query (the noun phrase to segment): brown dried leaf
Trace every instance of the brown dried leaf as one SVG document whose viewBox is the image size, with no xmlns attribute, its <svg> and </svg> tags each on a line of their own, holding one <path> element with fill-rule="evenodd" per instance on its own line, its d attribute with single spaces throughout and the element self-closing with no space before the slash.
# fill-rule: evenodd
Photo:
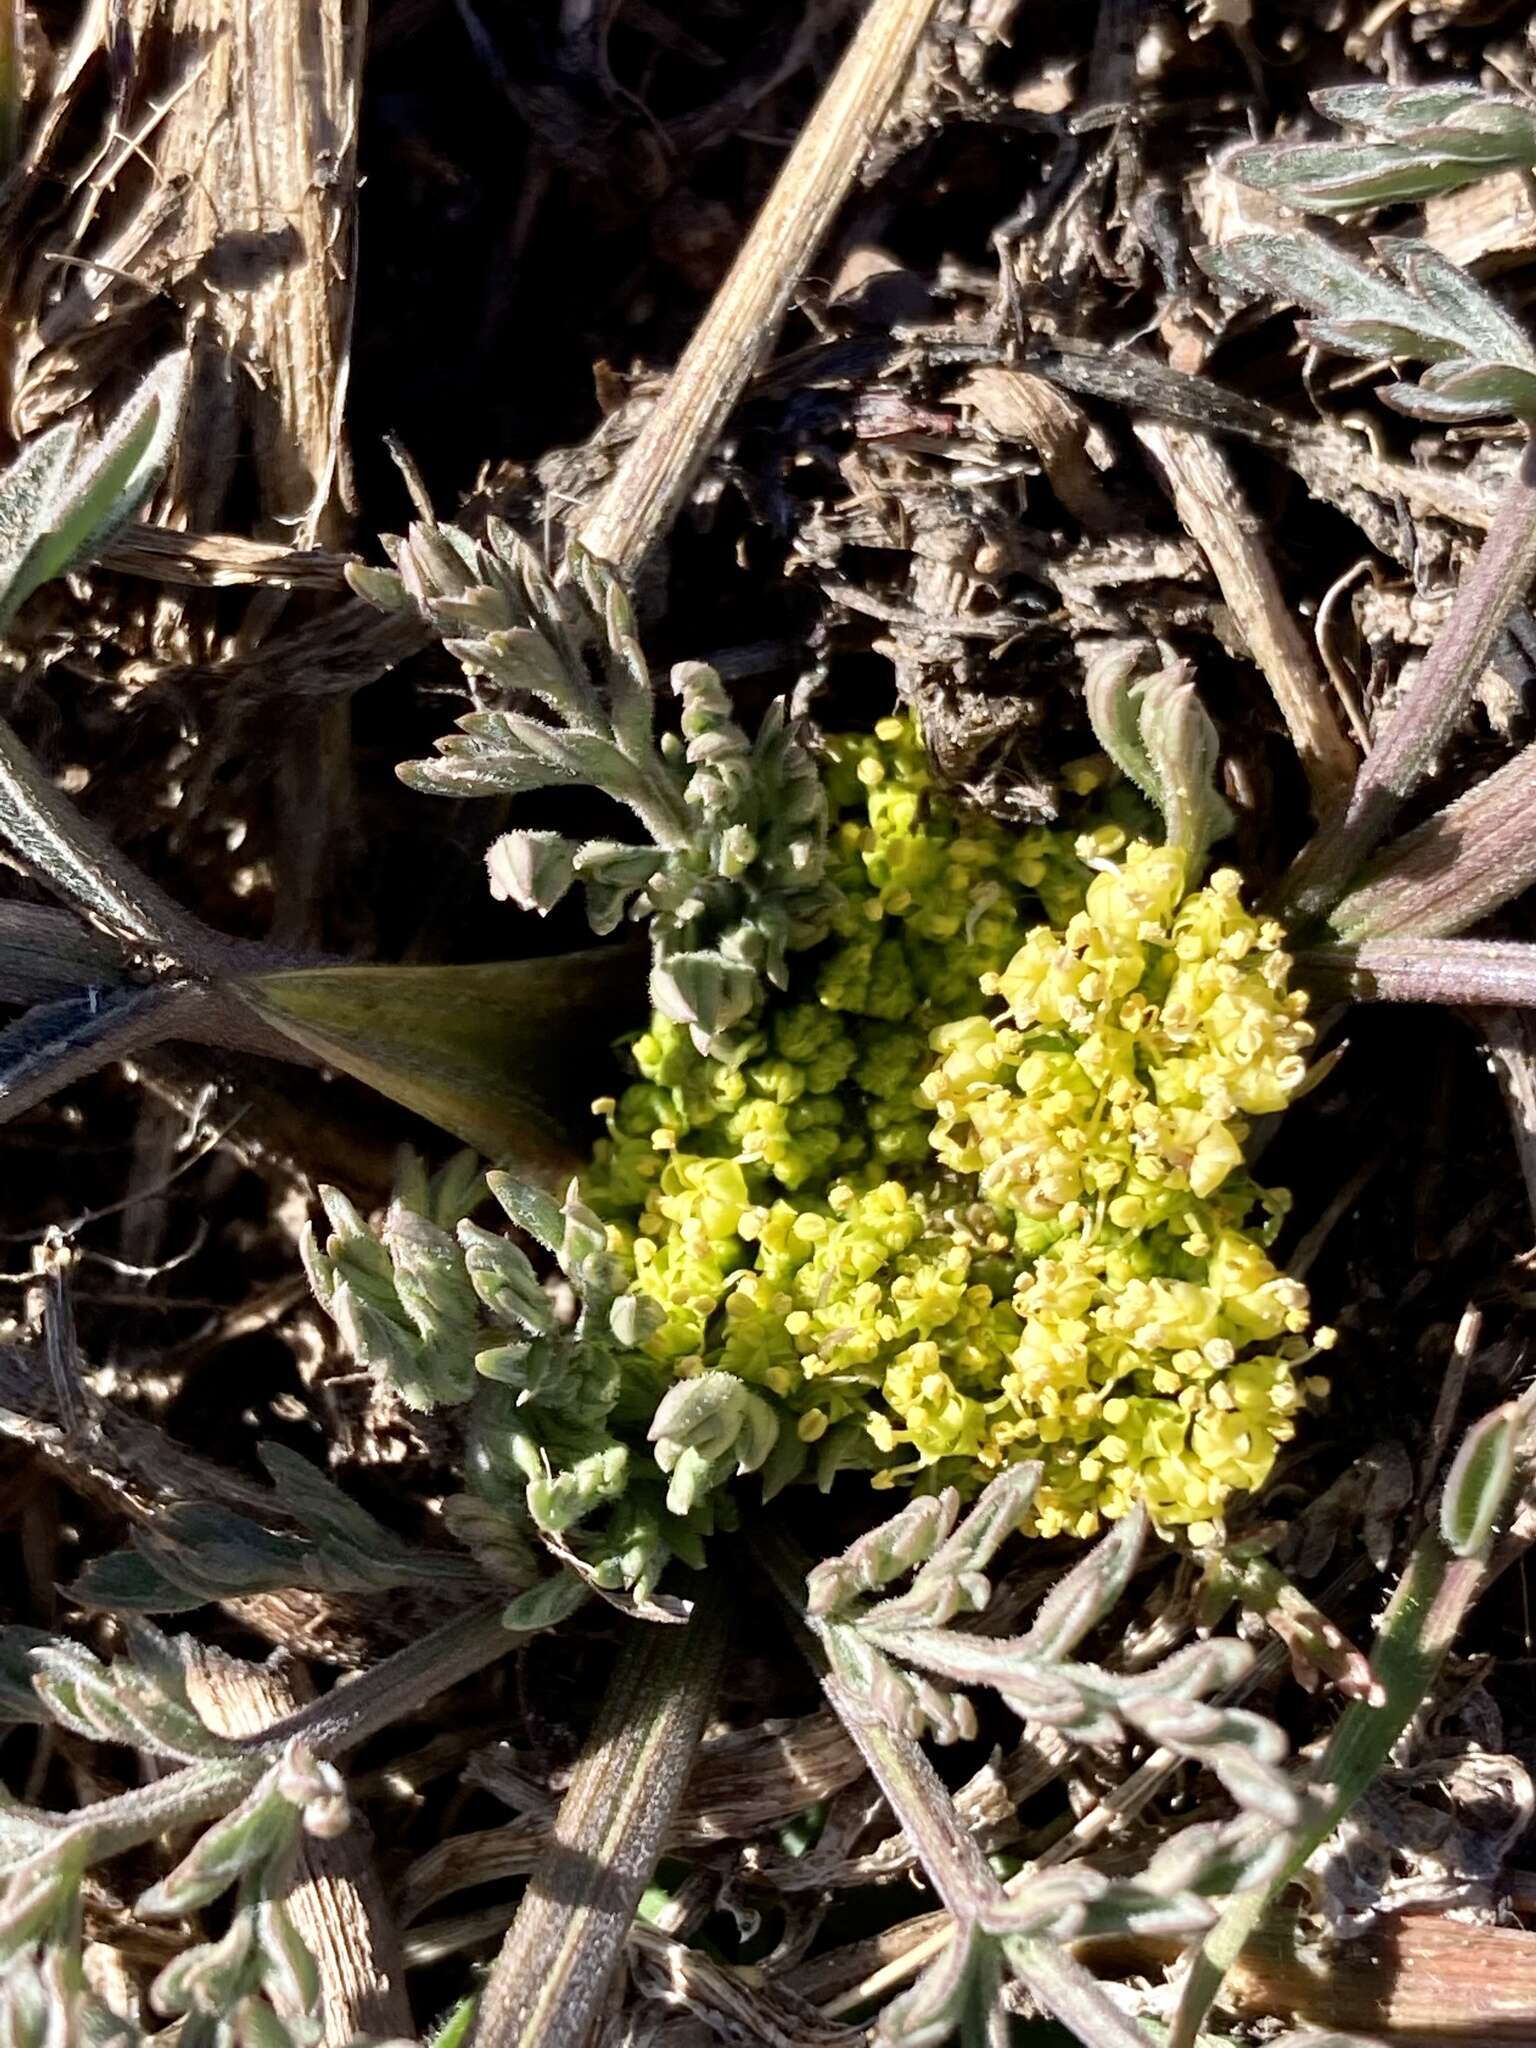
<svg viewBox="0 0 1536 2048">
<path fill-rule="evenodd" d="M 1078 405 L 1038 374 L 995 366 L 983 366 L 974 370 L 950 398 L 972 406 L 982 421 L 1000 440 L 1021 443 L 1037 451 L 1049 483 L 1064 508 L 1089 529 L 1106 533 L 1124 524 L 1124 517 L 1098 480 L 1098 472 L 1109 467 L 1110 453 L 1101 434 Z"/>
</svg>

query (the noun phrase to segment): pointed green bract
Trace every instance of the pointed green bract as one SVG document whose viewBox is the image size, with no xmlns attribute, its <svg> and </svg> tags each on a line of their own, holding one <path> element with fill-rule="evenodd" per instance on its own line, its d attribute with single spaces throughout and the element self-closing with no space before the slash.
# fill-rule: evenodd
<svg viewBox="0 0 1536 2048">
<path fill-rule="evenodd" d="M 315 1056 L 433 1122 L 491 1158 L 513 1161 L 521 1172 L 558 1186 L 581 1156 L 572 1139 L 635 997 L 634 961 L 622 952 L 597 951 L 518 962 L 408 968 L 359 966 L 291 970 L 250 976 L 235 985 L 255 1013 Z"/>
</svg>

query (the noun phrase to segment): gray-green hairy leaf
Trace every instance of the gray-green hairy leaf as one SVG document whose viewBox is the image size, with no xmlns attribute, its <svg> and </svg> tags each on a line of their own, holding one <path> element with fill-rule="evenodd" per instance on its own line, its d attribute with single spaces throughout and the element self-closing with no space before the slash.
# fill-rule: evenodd
<svg viewBox="0 0 1536 2048">
<path fill-rule="evenodd" d="M 817 1568 L 808 1582 L 807 1607 L 818 1623 L 834 1672 L 887 1723 L 914 1735 L 929 1733 L 941 1741 L 964 1740 L 977 1724 L 967 1694 L 979 1686 L 993 1690 L 1026 1722 L 1052 1726 L 1076 1742 L 1101 1743 L 1132 1733 L 1210 1768 L 1244 1810 L 1290 1825 L 1300 1812 L 1296 1793 L 1281 1769 L 1288 1745 L 1277 1725 L 1244 1710 L 1220 1706 L 1207 1698 L 1242 1678 L 1253 1662 L 1247 1645 L 1225 1637 L 1189 1645 L 1147 1669 L 1127 1675 L 1069 1659 L 1069 1653 L 1110 1611 L 1127 1583 L 1146 1536 L 1146 1517 L 1137 1512 L 1102 1540 L 1046 1599 L 1031 1630 L 1009 1640 L 976 1635 L 950 1625 L 955 1618 L 984 1611 L 992 1592 L 985 1572 L 1002 1541 L 1022 1522 L 1038 1479 L 1038 1468 L 1020 1464 L 995 1479 L 962 1522 L 951 1497 L 926 1508 L 916 1502 L 841 1557 Z M 909 1592 L 861 1607 L 858 1592 L 897 1577 L 903 1557 L 916 1566 Z"/>
<path fill-rule="evenodd" d="M 1340 142 L 1286 142 L 1249 146 L 1230 155 L 1223 167 L 1230 175 L 1305 212 L 1339 214 L 1377 205 L 1420 199 L 1460 188 L 1505 168 L 1536 165 L 1536 114 L 1519 101 L 1486 96 L 1476 84 L 1447 82 L 1423 87 L 1351 86 L 1313 93 L 1313 106 L 1335 123 L 1368 131 L 1367 136 Z"/>
<path fill-rule="evenodd" d="M 132 1531 L 129 1547 L 91 1562 L 70 1591 L 86 1605 L 122 1611 L 172 1613 L 215 1601 L 301 1587 L 332 1593 L 375 1593 L 406 1585 L 442 1591 L 477 1585 L 480 1575 L 467 1559 L 408 1543 L 381 1524 L 306 1461 L 279 1445 L 267 1444 L 258 1451 L 274 1484 L 272 1520 L 292 1527 L 270 1527 L 215 1502 L 182 1504 Z"/>
<path fill-rule="evenodd" d="M 1419 385 L 1389 384 L 1381 395 L 1397 407 L 1427 417 L 1467 420 L 1509 413 L 1524 419 L 1536 418 L 1536 348 L 1490 292 L 1425 243 L 1387 236 L 1373 245 L 1384 269 L 1377 271 L 1316 235 L 1300 231 L 1290 235 L 1267 231 L 1239 236 L 1203 253 L 1201 263 L 1217 281 L 1239 293 L 1258 292 L 1295 303 L 1314 316 L 1300 330 L 1312 342 L 1355 357 L 1415 359 L 1430 366 Z"/>
<path fill-rule="evenodd" d="M 964 2040 L 980 2039 L 978 2029 L 994 2011 L 1004 1975 L 1003 1956 L 997 1942 L 973 1924 L 957 1930 L 955 1937 L 912 1989 L 884 2007 L 873 2035 L 878 2048 L 940 2048 L 959 2033 Z"/>
<path fill-rule="evenodd" d="M 624 921 L 649 921 L 653 954 L 652 1001 L 666 1016 L 688 1025 L 701 1050 L 717 1049 L 752 1015 L 766 987 L 785 984 L 787 954 L 825 936 L 835 898 L 826 876 L 826 805 L 816 764 L 775 706 L 751 739 L 736 722 L 719 677 L 701 663 L 681 663 L 672 673 L 681 730 L 656 738 L 659 712 L 627 597 L 602 564 L 573 548 L 562 580 L 549 579 L 530 549 L 501 522 L 491 521 L 484 542 L 453 528 L 419 524 L 389 547 L 397 568 L 393 579 L 376 571 L 354 586 L 376 603 L 413 602 L 463 666 L 478 702 L 431 759 L 401 769 L 410 786 L 438 794 L 512 796 L 551 787 L 591 787 L 630 811 L 646 842 L 574 840 L 554 831 L 514 830 L 496 839 L 487 856 L 493 894 L 545 915 L 579 884 L 594 931 L 606 935 Z"/>
<path fill-rule="evenodd" d="M 563 1201 L 505 1172 L 484 1176 L 462 1157 L 430 1180 L 408 1159 L 383 1222 L 371 1224 L 336 1189 L 323 1190 L 330 1234 L 306 1233 L 303 1251 L 313 1290 L 351 1355 L 413 1403 L 462 1410 L 466 1493 L 449 1505 L 448 1522 L 497 1580 L 519 1589 L 507 1625 L 519 1629 L 545 1625 L 591 1591 L 653 1618 L 678 1618 L 655 1587 L 671 1559 L 701 1568 L 706 1537 L 735 1520 L 730 1482 L 760 1472 L 765 1488 L 785 1484 L 806 1463 L 807 1448 L 768 1397 L 724 1372 L 675 1381 L 643 1352 L 658 1323 L 658 1304 L 630 1291 L 603 1224 L 571 1185 Z M 191 1592 L 221 1598 L 239 1572 L 260 1583 L 443 1583 L 459 1561 L 412 1557 L 384 1531 L 370 1537 L 343 1496 L 321 1495 L 328 1482 L 288 1470 L 289 1508 L 316 1546 L 204 1510 L 181 1555 L 165 1556 L 156 1531 L 136 1535 L 133 1552 L 95 1567 L 81 1589 L 98 1601 L 165 1606 Z M 516 1242 L 465 1215 L 487 1188 L 509 1218 L 559 1269 L 546 1278 Z M 559 1578 L 535 1584 L 534 1544 L 547 1548 L 562 1569 Z"/>
<path fill-rule="evenodd" d="M 5 629 L 22 603 L 38 588 L 99 553 L 136 513 L 163 473 L 178 426 L 187 375 L 187 356 L 168 356 L 146 377 L 123 408 L 98 436 L 89 435 L 78 417 L 60 424 L 26 446 L 0 480 L 0 631 Z"/>
</svg>

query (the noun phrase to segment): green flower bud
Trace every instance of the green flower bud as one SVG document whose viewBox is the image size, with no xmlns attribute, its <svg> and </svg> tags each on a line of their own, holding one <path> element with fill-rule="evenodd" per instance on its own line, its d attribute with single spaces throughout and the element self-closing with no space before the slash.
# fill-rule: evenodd
<svg viewBox="0 0 1536 2048">
<path fill-rule="evenodd" d="M 518 908 L 544 915 L 556 907 L 575 881 L 577 844 L 554 832 L 509 831 L 491 843 L 486 856 L 492 897 L 512 901 Z"/>
<path fill-rule="evenodd" d="M 457 1236 L 464 1255 L 464 1265 L 477 1298 L 499 1321 L 527 1331 L 531 1335 L 548 1335 L 557 1327 L 553 1306 L 525 1255 L 508 1239 L 466 1221 L 459 1223 Z"/>
<path fill-rule="evenodd" d="M 768 1402 L 728 1372 L 714 1371 L 673 1385 L 658 1406 L 649 1433 L 658 1466 L 671 1477 L 666 1504 L 672 1513 L 685 1516 L 726 1477 L 758 1471 L 771 1453 L 779 1433 L 779 1419 Z"/>
</svg>

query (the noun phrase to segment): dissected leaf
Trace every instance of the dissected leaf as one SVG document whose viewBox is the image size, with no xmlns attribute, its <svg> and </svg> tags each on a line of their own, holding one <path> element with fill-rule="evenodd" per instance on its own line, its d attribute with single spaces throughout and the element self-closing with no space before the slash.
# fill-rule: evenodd
<svg viewBox="0 0 1536 2048">
<path fill-rule="evenodd" d="M 1536 115 L 1520 102 L 1488 96 L 1475 84 L 1449 81 L 1423 87 L 1345 86 L 1313 93 L 1313 105 L 1336 124 L 1366 129 L 1379 139 L 1352 138 L 1341 142 L 1284 142 L 1251 146 L 1234 152 L 1223 166 L 1230 175 L 1303 211 L 1336 214 L 1370 206 L 1408 201 L 1463 187 L 1504 167 L 1536 164 Z"/>
</svg>

